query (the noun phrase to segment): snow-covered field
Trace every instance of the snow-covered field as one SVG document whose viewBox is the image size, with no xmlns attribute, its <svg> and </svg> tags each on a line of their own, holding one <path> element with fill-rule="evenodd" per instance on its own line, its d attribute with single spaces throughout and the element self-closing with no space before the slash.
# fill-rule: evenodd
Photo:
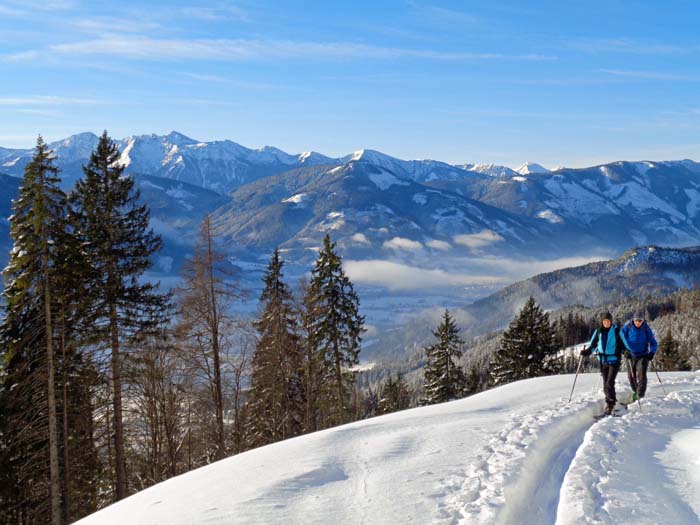
<svg viewBox="0 0 700 525">
<path fill-rule="evenodd" d="M 345 523 L 584 524 L 683 524 L 700 522 L 700 372 L 663 374 L 666 394 L 651 373 L 649 391 L 640 408 L 634 404 L 623 416 L 596 421 L 592 416 L 603 411 L 597 374 L 580 375 L 572 403 L 566 404 L 574 376 L 555 376 L 518 382 L 462 400 L 379 417 L 293 439 L 244 453 L 161 483 L 85 519 L 80 524 L 299 523 Z M 618 392 L 628 393 L 625 376 L 619 375 Z"/>
</svg>

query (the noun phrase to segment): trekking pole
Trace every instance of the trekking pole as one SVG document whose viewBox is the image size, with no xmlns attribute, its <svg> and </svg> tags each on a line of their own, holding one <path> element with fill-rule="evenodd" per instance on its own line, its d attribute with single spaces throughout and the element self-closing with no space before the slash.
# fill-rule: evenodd
<svg viewBox="0 0 700 525">
<path fill-rule="evenodd" d="M 637 381 L 636 370 L 633 370 L 631 367 L 629 358 L 625 356 L 625 359 L 628 370 L 630 374 L 635 380 L 635 384 L 634 393 L 637 400 L 640 411 L 641 413 L 642 409 L 641 404 L 637 391 Z"/>
<path fill-rule="evenodd" d="M 584 356 L 582 355 L 581 354 L 577 368 L 575 377 L 569 399 L 567 403 L 569 403 L 570 402 L 573 395 L 574 390 L 577 379 L 583 360 Z"/>
<path fill-rule="evenodd" d="M 654 364 L 653 360 L 649 362 L 653 365 L 652 366 L 654 371 L 661 386 L 662 390 L 664 393 L 664 395 L 667 395 L 667 392 L 661 380 L 660 376 L 656 367 Z"/>
</svg>

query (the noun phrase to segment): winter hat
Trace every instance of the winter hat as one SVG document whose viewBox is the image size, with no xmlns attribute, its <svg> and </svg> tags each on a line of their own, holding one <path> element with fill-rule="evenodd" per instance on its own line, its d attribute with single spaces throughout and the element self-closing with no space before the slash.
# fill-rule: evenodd
<svg viewBox="0 0 700 525">
<path fill-rule="evenodd" d="M 636 311 L 632 317 L 632 320 L 644 320 L 644 314 L 638 311 L 637 312 Z"/>
<path fill-rule="evenodd" d="M 603 314 L 601 318 L 601 321 L 606 320 L 606 319 L 612 321 L 613 319 L 612 314 L 609 312 L 607 312 Z"/>
</svg>

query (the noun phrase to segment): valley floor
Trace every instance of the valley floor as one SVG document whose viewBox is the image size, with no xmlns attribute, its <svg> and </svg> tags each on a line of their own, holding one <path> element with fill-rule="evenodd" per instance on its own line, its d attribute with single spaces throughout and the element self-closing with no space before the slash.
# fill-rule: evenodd
<svg viewBox="0 0 700 525">
<path fill-rule="evenodd" d="M 700 372 L 663 374 L 665 393 L 651 373 L 649 391 L 640 408 L 634 404 L 620 417 L 595 420 L 593 416 L 603 411 L 597 373 L 580 375 L 572 403 L 567 402 L 574 376 L 554 376 L 518 382 L 455 402 L 409 410 L 311 434 L 241 454 L 156 485 L 79 522 L 84 524 L 301 523 L 410 523 L 619 524 L 697 523 L 700 519 Z M 622 373 L 617 388 L 624 396 L 630 390 Z"/>
</svg>

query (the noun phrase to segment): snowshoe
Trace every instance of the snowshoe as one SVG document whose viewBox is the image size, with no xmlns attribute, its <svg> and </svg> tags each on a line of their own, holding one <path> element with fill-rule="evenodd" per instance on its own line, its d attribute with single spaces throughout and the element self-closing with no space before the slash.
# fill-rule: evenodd
<svg viewBox="0 0 700 525">
<path fill-rule="evenodd" d="M 596 416 L 593 417 L 596 419 L 601 419 L 610 416 L 616 417 L 620 417 L 621 414 L 616 413 L 614 410 L 614 405 L 608 405 L 605 409 L 604 413 L 600 415 Z"/>
</svg>

